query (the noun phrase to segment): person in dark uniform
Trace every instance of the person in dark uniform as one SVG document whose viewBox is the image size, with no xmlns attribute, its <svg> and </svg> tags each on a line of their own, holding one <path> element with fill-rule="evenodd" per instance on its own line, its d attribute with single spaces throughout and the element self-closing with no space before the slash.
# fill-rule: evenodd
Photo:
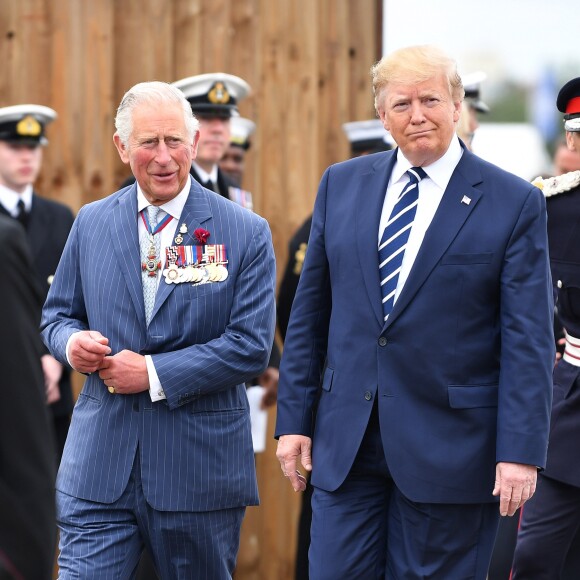
<svg viewBox="0 0 580 580">
<path fill-rule="evenodd" d="M 30 273 L 33 268 L 32 260 L 24 231 L 16 221 L 0 214 L 0 242 L 3 258 L 3 271 L 0 278 L 0 357 L 2 372 L 0 379 L 0 393 L 2 400 L 0 407 L 0 579 L 30 579 L 47 580 L 51 578 L 56 542 L 54 482 L 55 474 L 54 453 L 49 414 L 45 405 L 46 398 L 40 356 L 42 349 L 39 332 L 42 296 L 35 279 Z"/>
<path fill-rule="evenodd" d="M 0 213 L 18 220 L 25 228 L 33 260 L 32 272 L 42 291 L 42 300 L 46 297 L 74 219 L 71 210 L 63 204 L 41 197 L 32 188 L 41 168 L 43 148 L 47 143 L 44 127 L 56 118 L 56 112 L 48 107 L 30 104 L 0 108 Z M 60 363 L 45 350 L 41 358 L 46 390 L 46 396 L 52 416 L 56 441 L 57 459 L 60 459 L 66 438 L 73 406 L 70 369 Z"/>
<path fill-rule="evenodd" d="M 489 107 L 481 98 L 481 84 L 487 76 L 484 72 L 480 71 L 463 76 L 465 94 L 464 101 L 459 120 L 457 124 L 456 132 L 461 139 L 470 150 L 472 149 L 472 142 L 476 131 L 479 126 L 479 115 L 489 113 Z"/>
<path fill-rule="evenodd" d="M 220 170 L 219 162 L 223 157 L 230 143 L 231 127 L 231 117 L 239 115 L 238 103 L 250 93 L 250 86 L 241 78 L 230 74 L 218 72 L 198 75 L 179 80 L 172 84 L 183 92 L 190 103 L 194 114 L 200 122 L 200 137 L 198 147 L 198 154 L 192 165 L 191 175 L 203 186 L 239 203 L 252 210 L 252 201 L 237 197 L 238 185 Z"/>
<path fill-rule="evenodd" d="M 554 369 L 554 386 L 548 454 L 546 468 L 539 476 L 536 496 L 524 507 L 515 551 L 512 578 L 518 580 L 560 579 L 568 553 L 580 526 L 580 464 L 578 460 L 580 435 L 580 171 L 573 172 L 543 180 L 539 178 L 534 183 L 543 190 L 547 200 L 548 230 L 552 276 L 557 297 L 557 313 L 565 332 L 565 347 L 563 356 Z M 557 109 L 564 114 L 564 124 L 568 148 L 580 154 L 580 76 L 565 84 L 557 96 Z M 580 577 L 580 573 L 576 567 L 574 578 Z"/>
<path fill-rule="evenodd" d="M 312 219 L 311 214 L 299 228 L 289 242 L 288 252 L 288 259 L 280 285 L 277 303 L 277 322 L 281 337 L 285 340 L 292 305 L 300 277 L 308 243 Z M 394 142 L 378 118 L 373 120 L 357 121 L 343 124 L 343 129 L 349 141 L 351 150 L 351 157 L 356 157 L 380 151 L 385 151 L 393 148 Z M 308 485 L 302 498 L 301 508 L 298 525 L 298 535 L 295 565 L 295 580 L 305 580 L 309 579 L 308 551 L 310 544 L 310 527 L 312 516 L 311 504 L 312 486 Z"/>
<path fill-rule="evenodd" d="M 232 117 L 230 121 L 231 134 L 230 137 L 230 143 L 224 155 L 219 162 L 220 169 L 239 187 L 241 187 L 245 170 L 245 164 L 247 152 L 251 146 L 251 142 L 250 137 L 255 130 L 256 124 L 249 119 L 242 117 Z"/>
</svg>

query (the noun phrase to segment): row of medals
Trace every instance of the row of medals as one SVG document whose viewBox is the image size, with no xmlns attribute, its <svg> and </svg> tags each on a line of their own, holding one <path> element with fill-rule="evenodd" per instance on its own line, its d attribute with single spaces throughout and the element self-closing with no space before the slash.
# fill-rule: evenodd
<svg viewBox="0 0 580 580">
<path fill-rule="evenodd" d="M 221 282 L 226 280 L 228 276 L 228 271 L 223 263 L 200 263 L 202 264 L 189 265 L 185 267 L 179 267 L 173 263 L 163 271 L 164 278 L 167 284 L 191 283 L 196 284 L 201 284 L 213 282 Z"/>
<path fill-rule="evenodd" d="M 199 263 L 183 267 L 179 267 L 174 263 L 170 264 L 163 272 L 163 275 L 167 284 L 191 283 L 196 285 L 206 283 L 221 282 L 226 280 L 228 276 L 228 271 L 224 264 L 228 262 L 222 262 L 218 263 Z M 143 269 L 147 271 L 149 276 L 154 276 L 156 270 L 160 268 L 161 263 L 157 260 L 155 246 L 152 240 L 147 262 L 143 264 Z M 183 223 L 174 242 L 179 245 L 183 242 L 182 234 L 187 233 L 187 226 Z"/>
</svg>

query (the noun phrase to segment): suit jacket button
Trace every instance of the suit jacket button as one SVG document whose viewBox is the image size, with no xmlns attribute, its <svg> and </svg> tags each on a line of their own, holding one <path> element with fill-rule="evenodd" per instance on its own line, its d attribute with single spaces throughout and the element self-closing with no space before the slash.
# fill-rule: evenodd
<svg viewBox="0 0 580 580">
<path fill-rule="evenodd" d="M 370 401 L 372 398 L 372 393 L 370 391 L 366 391 L 364 395 L 364 397 L 366 401 Z"/>
<path fill-rule="evenodd" d="M 557 282 L 557 286 L 558 288 L 562 288 L 563 285 L 561 280 L 558 280 Z"/>
<path fill-rule="evenodd" d="M 378 342 L 379 346 L 383 347 L 387 345 L 387 339 L 383 336 L 381 336 Z"/>
</svg>

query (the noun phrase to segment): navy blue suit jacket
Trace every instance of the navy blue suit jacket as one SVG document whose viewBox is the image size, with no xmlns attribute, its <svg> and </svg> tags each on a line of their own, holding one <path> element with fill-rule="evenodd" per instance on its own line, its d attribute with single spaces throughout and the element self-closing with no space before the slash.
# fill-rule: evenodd
<svg viewBox="0 0 580 580">
<path fill-rule="evenodd" d="M 201 226 L 210 232 L 209 243 L 226 245 L 229 277 L 223 282 L 198 285 L 160 283 L 150 325 L 145 324 L 138 236 L 136 185 L 127 187 L 106 198 L 83 207 L 77 216 L 43 310 L 43 338 L 55 357 L 65 363 L 67 339 L 77 330 L 97 330 L 107 337 L 113 354 L 125 349 L 151 356 L 167 399 L 153 404 L 148 391 L 128 396 L 110 394 L 96 372 L 89 376 L 77 401 L 57 480 L 57 489 L 72 496 L 107 503 L 118 499 L 126 486 L 138 447 L 145 495 L 152 508 L 168 511 L 204 511 L 255 504 L 258 500 L 248 406 L 244 382 L 260 374 L 266 366 L 272 344 L 275 316 L 275 262 L 268 223 L 262 218 L 204 188 L 194 181 L 178 224 L 188 224 L 184 245 L 195 245 L 194 231 Z"/>
<path fill-rule="evenodd" d="M 301 434 L 313 437 L 313 485 L 331 491 L 339 487 L 350 470 L 367 424 L 375 398 L 378 402 L 381 432 L 387 463 L 397 486 L 410 500 L 421 502 L 464 503 L 497 501 L 492 496 L 496 462 L 505 461 L 545 466 L 554 350 L 552 325 L 553 305 L 547 247 L 545 202 L 539 189 L 464 150 L 426 235 L 408 278 L 386 325 L 383 321 L 378 264 L 378 229 L 386 188 L 396 157 L 396 150 L 345 161 L 327 169 L 320 184 L 305 263 L 293 307 L 281 365 L 276 435 Z"/>
</svg>

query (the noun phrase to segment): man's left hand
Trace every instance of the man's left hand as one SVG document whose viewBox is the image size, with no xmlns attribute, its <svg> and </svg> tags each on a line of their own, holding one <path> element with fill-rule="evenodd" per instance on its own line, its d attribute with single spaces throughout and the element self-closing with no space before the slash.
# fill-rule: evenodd
<svg viewBox="0 0 580 580">
<path fill-rule="evenodd" d="M 145 357 L 137 353 L 128 350 L 124 350 L 112 356 L 105 356 L 99 370 L 99 376 L 105 383 L 106 387 L 114 387 L 116 394 L 135 394 L 149 389 L 149 379 L 146 364 Z"/>
<path fill-rule="evenodd" d="M 495 486 L 492 495 L 500 497 L 500 505 L 499 507 L 501 516 L 513 516 L 517 509 L 533 496 L 536 490 L 537 474 L 537 468 L 531 465 L 503 462 L 499 462 L 496 466 L 496 473 Z"/>
</svg>

